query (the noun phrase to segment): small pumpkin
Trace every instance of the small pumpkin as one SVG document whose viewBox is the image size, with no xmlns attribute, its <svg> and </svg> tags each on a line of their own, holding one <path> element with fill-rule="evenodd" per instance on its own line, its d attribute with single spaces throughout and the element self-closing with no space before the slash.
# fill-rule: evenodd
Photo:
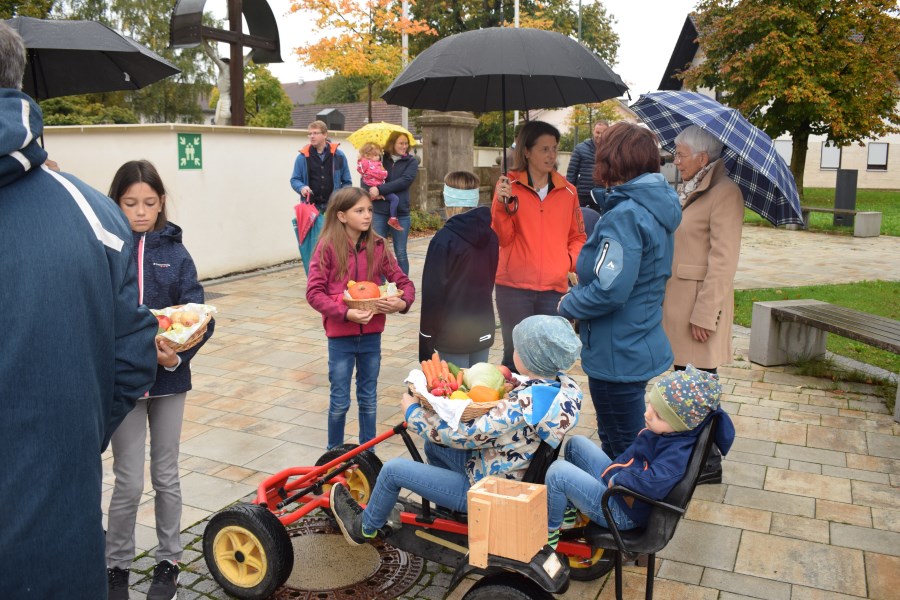
<svg viewBox="0 0 900 600">
<path fill-rule="evenodd" d="M 359 281 L 361 282 L 350 281 L 348 284 L 348 292 L 352 299 L 360 300 L 369 299 L 376 299 L 381 296 L 381 292 L 377 284 L 369 281 Z"/>
<path fill-rule="evenodd" d="M 469 398 L 475 402 L 493 402 L 499 400 L 499 392 L 495 389 L 479 385 L 472 388 L 468 391 Z"/>
</svg>

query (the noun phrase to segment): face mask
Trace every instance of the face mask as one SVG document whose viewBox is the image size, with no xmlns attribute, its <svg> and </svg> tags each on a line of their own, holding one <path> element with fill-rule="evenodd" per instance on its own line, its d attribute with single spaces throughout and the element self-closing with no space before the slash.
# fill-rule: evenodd
<svg viewBox="0 0 900 600">
<path fill-rule="evenodd" d="M 453 188 L 445 184 L 443 194 L 445 205 L 449 207 L 474 207 L 478 205 L 479 193 L 479 189 L 465 189 L 467 190 Z"/>
</svg>

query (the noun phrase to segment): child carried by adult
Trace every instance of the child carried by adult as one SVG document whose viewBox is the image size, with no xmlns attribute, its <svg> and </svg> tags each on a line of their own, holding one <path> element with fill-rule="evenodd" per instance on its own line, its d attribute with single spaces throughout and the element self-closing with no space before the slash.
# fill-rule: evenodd
<svg viewBox="0 0 900 600">
<path fill-rule="evenodd" d="M 529 379 L 513 390 L 486 414 L 452 428 L 432 411 L 424 409 L 411 395 L 405 394 L 401 402 L 409 429 L 426 439 L 425 451 L 431 465 L 397 457 L 382 466 L 365 511 L 360 507 L 343 484 L 335 484 L 330 491 L 330 506 L 345 537 L 350 544 L 358 545 L 375 538 L 387 521 L 402 489 L 407 489 L 445 508 L 460 512 L 467 512 L 467 490 L 485 476 L 499 476 L 521 481 L 542 440 L 555 449 L 578 421 L 583 395 L 578 383 L 562 372 L 570 368 L 579 355 L 581 343 L 568 321 L 558 316 L 537 315 L 524 320 L 515 327 L 516 349 L 514 359 L 519 371 Z"/>
<path fill-rule="evenodd" d="M 382 162 L 382 148 L 373 142 L 367 142 L 360 148 L 357 166 L 357 170 L 361 177 L 361 183 L 368 188 L 381 186 L 387 181 L 388 173 Z M 392 193 L 377 196 L 376 200 L 386 200 L 389 204 L 389 217 L 387 224 L 395 230 L 401 231 L 403 228 L 398 219 L 399 196 Z"/>
</svg>

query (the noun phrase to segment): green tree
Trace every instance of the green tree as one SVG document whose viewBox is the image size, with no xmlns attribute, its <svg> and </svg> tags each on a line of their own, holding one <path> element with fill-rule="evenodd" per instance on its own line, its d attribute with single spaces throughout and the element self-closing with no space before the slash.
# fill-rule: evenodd
<svg viewBox="0 0 900 600">
<path fill-rule="evenodd" d="M 697 7 L 698 42 L 706 60 L 683 74 L 688 87 L 706 86 L 722 92 L 725 103 L 739 110 L 773 138 L 787 132 L 794 140 L 791 168 L 801 195 L 803 188 L 803 174 L 810 135 L 826 135 L 834 144 L 843 145 L 900 130 L 900 113 L 896 110 L 900 96 L 900 26 L 896 0 L 702 0 Z"/>
<path fill-rule="evenodd" d="M 608 100 L 601 103 L 578 105 L 573 108 L 567 120 L 568 131 L 562 132 L 559 149 L 565 151 L 572 151 L 575 144 L 585 140 L 592 135 L 593 124 L 602 119 L 611 123 L 622 119 L 616 109 L 617 105 L 617 100 Z M 577 127 L 578 139 L 575 139 L 575 131 Z"/>
<path fill-rule="evenodd" d="M 0 18 L 7 19 L 17 16 L 24 16 L 38 18 L 45 18 L 50 15 L 55 0 L 0 0 Z"/>
<path fill-rule="evenodd" d="M 81 95 L 47 99 L 40 103 L 44 118 L 44 125 L 126 124 L 139 122 L 136 115 L 129 109 L 118 103 L 102 102 L 95 102 L 91 100 L 101 95 Z"/>
<path fill-rule="evenodd" d="M 512 25 L 514 21 L 514 3 L 507 0 L 457 0 L 450 2 L 443 0 L 419 0 L 410 7 L 411 16 L 429 26 L 434 32 L 420 34 L 410 40 L 410 49 L 413 54 L 418 54 L 440 39 L 454 34 L 477 29 L 504 25 Z M 522 0 L 520 4 L 520 26 L 531 26 L 556 31 L 575 38 L 578 31 L 578 7 L 569 0 Z M 583 2 L 581 36 L 584 44 L 610 65 L 615 64 L 619 41 L 618 36 L 613 29 L 613 19 L 600 2 Z"/>
<path fill-rule="evenodd" d="M 292 105 L 280 82 L 269 70 L 265 65 L 258 65 L 251 63 L 245 70 L 245 107 L 247 117 L 246 121 L 248 126 L 283 128 L 289 127 L 292 123 L 291 113 Z"/>
<path fill-rule="evenodd" d="M 364 78 L 356 76 L 345 76 L 337 74 L 322 80 L 316 89 L 315 104 L 330 104 L 353 103 L 359 101 L 361 92 L 367 87 L 367 83 Z"/>
</svg>

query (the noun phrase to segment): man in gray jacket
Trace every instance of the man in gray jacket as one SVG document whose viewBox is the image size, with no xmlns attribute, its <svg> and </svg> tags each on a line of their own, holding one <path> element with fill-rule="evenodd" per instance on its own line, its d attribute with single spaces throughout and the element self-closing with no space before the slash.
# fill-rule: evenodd
<svg viewBox="0 0 900 600">
<path fill-rule="evenodd" d="M 157 360 L 154 340 L 158 324 L 147 308 L 139 305 L 130 227 L 115 203 L 74 177 L 49 170 L 45 164 L 47 153 L 36 143 L 43 129 L 40 107 L 20 90 L 25 64 L 25 49 L 21 37 L 0 20 L 0 312 L 4 317 L 3 348 L 0 357 L 0 501 L 5 515 L 0 531 L 0 598 L 94 600 L 107 597 L 101 505 L 101 454 L 117 425 L 154 381 Z"/>
<path fill-rule="evenodd" d="M 576 187 L 580 206 L 585 207 L 597 208 L 596 204 L 591 197 L 590 190 L 596 186 L 593 179 L 593 173 L 597 146 L 601 135 L 608 127 L 608 121 L 602 120 L 596 122 L 593 126 L 592 137 L 577 145 L 573 150 L 567 170 L 566 179 Z"/>
</svg>

